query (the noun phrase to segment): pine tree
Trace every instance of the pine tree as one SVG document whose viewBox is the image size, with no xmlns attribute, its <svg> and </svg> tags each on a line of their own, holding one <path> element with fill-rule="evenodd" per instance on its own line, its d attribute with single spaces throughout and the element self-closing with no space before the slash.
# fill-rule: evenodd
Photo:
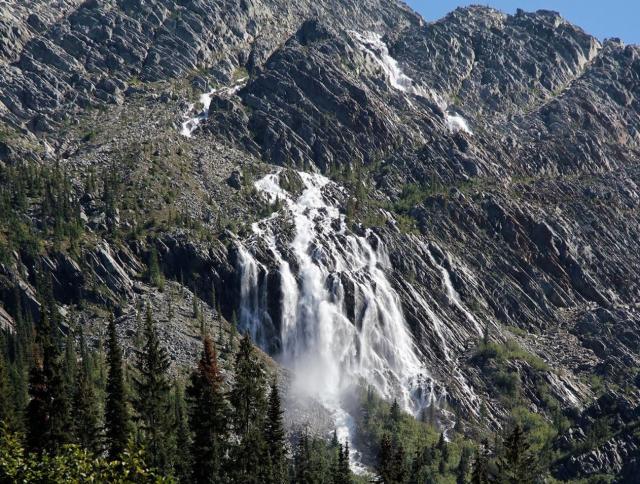
<svg viewBox="0 0 640 484">
<path fill-rule="evenodd" d="M 461 451 L 460 459 L 457 467 L 456 468 L 456 484 L 466 484 L 469 465 L 470 460 L 471 456 L 471 450 L 468 446 L 464 446 Z"/>
<path fill-rule="evenodd" d="M 489 480 L 488 475 L 488 443 L 485 439 L 476 450 L 476 453 L 473 465 L 471 481 L 472 484 L 488 484 Z"/>
<path fill-rule="evenodd" d="M 267 414 L 264 432 L 271 469 L 271 482 L 275 484 L 280 484 L 286 482 L 286 463 L 285 458 L 286 454 L 285 445 L 285 434 L 283 420 L 283 412 L 277 384 L 275 378 L 271 384 Z"/>
<path fill-rule="evenodd" d="M 160 269 L 157 249 L 155 245 L 152 245 L 149 258 L 148 271 L 148 282 L 159 288 L 162 291 L 164 287 L 164 278 Z"/>
<path fill-rule="evenodd" d="M 228 419 L 229 409 L 222 390 L 223 379 L 218 365 L 215 347 L 209 336 L 205 336 L 203 354 L 191 376 L 187 394 L 189 401 L 189 424 L 193 438 L 191 446 L 191 454 L 193 470 L 192 476 L 195 483 L 223 482 L 224 468 L 225 450 L 229 433 Z"/>
<path fill-rule="evenodd" d="M 185 397 L 182 385 L 178 382 L 174 382 L 174 393 L 173 398 L 174 416 L 174 420 L 176 424 L 175 447 L 175 456 L 174 460 L 175 464 L 175 476 L 182 482 L 191 482 L 192 465 L 190 448 L 191 446 L 191 433 L 189 428 L 187 412 L 185 404 Z"/>
<path fill-rule="evenodd" d="M 350 454 L 348 441 L 346 441 L 344 446 L 339 443 L 338 446 L 337 462 L 333 472 L 333 484 L 351 484 L 352 480 L 350 466 Z"/>
<path fill-rule="evenodd" d="M 5 356 L 5 348 L 4 341 L 0 338 L 0 423 L 5 424 L 8 428 L 12 429 L 15 427 L 13 401 L 13 391 L 9 379 L 8 365 Z"/>
<path fill-rule="evenodd" d="M 76 393 L 74 388 L 77 378 L 77 356 L 75 346 L 75 340 L 73 331 L 69 330 L 65 343 L 64 362 L 64 380 L 71 394 Z"/>
<path fill-rule="evenodd" d="M 106 387 L 105 417 L 106 433 L 109 459 L 119 459 L 127 448 L 130 431 L 130 419 L 124 382 L 122 354 L 116 331 L 115 319 L 111 315 L 108 328 L 108 371 Z"/>
<path fill-rule="evenodd" d="M 58 322 L 55 316 L 55 305 L 49 298 L 43 306 L 35 353 L 34 364 L 31 371 L 29 392 L 31 399 L 27 407 L 28 430 L 27 444 L 30 451 L 46 451 L 54 453 L 64 444 L 71 443 L 71 405 L 69 392 L 64 380 L 60 351 L 52 335 L 54 330 L 58 328 Z"/>
<path fill-rule="evenodd" d="M 498 460 L 499 482 L 507 484 L 528 484 L 534 482 L 534 478 L 537 467 L 535 457 L 531 451 L 524 432 L 520 424 L 515 424 L 512 431 L 505 440 L 504 445 L 504 455 Z"/>
<path fill-rule="evenodd" d="M 397 400 L 395 398 L 390 408 L 389 420 L 392 432 L 395 436 L 399 430 L 399 426 L 401 418 L 401 410 Z"/>
<path fill-rule="evenodd" d="M 162 347 L 155 327 L 150 307 L 147 306 L 144 331 L 144 346 L 137 354 L 136 369 L 138 374 L 134 379 L 134 384 L 136 391 L 135 407 L 140 423 L 141 439 L 147 456 L 146 463 L 166 473 L 170 470 L 170 458 L 169 454 L 172 430 L 172 414 L 170 406 L 170 385 L 168 379 L 168 370 L 170 366 L 170 362 L 166 349 Z"/>
<path fill-rule="evenodd" d="M 74 397 L 74 402 L 73 406 L 74 414 L 74 428 L 75 440 L 84 448 L 97 453 L 101 450 L 100 420 L 98 403 L 93 383 L 91 379 L 90 367 L 84 341 L 84 338 L 81 332 L 80 340 L 81 364 L 79 370 L 78 380 Z"/>
<path fill-rule="evenodd" d="M 449 450 L 448 445 L 444 437 L 444 433 L 441 433 L 438 442 L 437 447 L 440 452 L 439 470 L 440 474 L 445 474 L 447 468 L 449 457 Z"/>
<path fill-rule="evenodd" d="M 313 480 L 313 470 L 311 452 L 311 447 L 309 434 L 307 429 L 300 433 L 297 444 L 294 450 L 294 482 L 297 484 L 315 484 Z"/>
<path fill-rule="evenodd" d="M 26 443 L 27 450 L 34 452 L 42 451 L 48 438 L 49 412 L 49 392 L 43 366 L 43 352 L 41 344 L 35 344 L 33 354 L 33 365 L 29 373 L 29 395 L 30 399 L 26 411 L 27 434 Z"/>
<path fill-rule="evenodd" d="M 265 384 L 264 369 L 256 357 L 249 335 L 245 334 L 241 341 L 235 362 L 235 381 L 230 394 L 230 402 L 233 410 L 232 417 L 235 433 L 239 439 L 239 443 L 234 450 L 236 479 L 243 482 L 264 482 L 268 457 L 263 429 L 263 420 L 266 408 Z"/>
<path fill-rule="evenodd" d="M 390 435 L 385 434 L 382 439 L 380 446 L 376 468 L 378 476 L 379 482 L 386 484 L 395 484 L 404 483 L 406 477 L 404 449 L 400 443 L 394 444 Z"/>
<path fill-rule="evenodd" d="M 334 429 L 332 436 L 331 442 L 330 443 L 330 447 L 335 450 L 337 450 L 339 446 L 339 442 L 336 429 Z"/>
</svg>

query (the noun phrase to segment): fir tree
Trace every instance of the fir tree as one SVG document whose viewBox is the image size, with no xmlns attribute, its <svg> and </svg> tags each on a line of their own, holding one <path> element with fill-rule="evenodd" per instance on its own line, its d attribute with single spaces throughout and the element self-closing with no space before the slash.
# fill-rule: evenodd
<svg viewBox="0 0 640 484">
<path fill-rule="evenodd" d="M 314 484 L 313 475 L 313 469 L 311 453 L 311 446 L 309 434 L 307 428 L 304 431 L 300 433 L 294 452 L 294 482 L 297 484 Z"/>
<path fill-rule="evenodd" d="M 336 429 L 335 428 L 332 434 L 332 438 L 330 444 L 330 445 L 333 450 L 337 450 L 339 446 L 339 442 Z"/>
<path fill-rule="evenodd" d="M 285 434 L 283 422 L 283 413 L 276 379 L 275 378 L 271 385 L 267 415 L 264 432 L 271 469 L 270 483 L 279 484 L 284 483 L 286 479 L 286 465 L 285 458 L 286 454 L 285 445 Z"/>
<path fill-rule="evenodd" d="M 379 482 L 386 484 L 397 484 L 405 482 L 406 473 L 404 459 L 404 450 L 401 444 L 397 443 L 394 445 L 390 435 L 385 434 L 382 439 L 380 446 L 376 468 L 378 476 Z"/>
<path fill-rule="evenodd" d="M 108 332 L 108 371 L 106 387 L 105 420 L 109 459 L 118 459 L 127 448 L 130 431 L 130 419 L 124 381 L 122 354 L 118 341 L 116 330 L 115 320 L 112 315 L 109 321 Z"/>
<path fill-rule="evenodd" d="M 71 443 L 71 405 L 69 392 L 64 380 L 60 351 L 52 335 L 54 328 L 57 329 L 57 320 L 54 316 L 55 312 L 55 306 L 50 298 L 43 307 L 39 331 L 37 337 L 36 354 L 30 377 L 30 384 L 29 391 L 31 399 L 27 408 L 28 430 L 27 440 L 29 449 L 33 451 L 40 451 L 44 450 L 55 453 L 64 444 Z"/>
<path fill-rule="evenodd" d="M 444 437 L 444 433 L 441 433 L 438 442 L 437 447 L 440 452 L 439 471 L 441 475 L 446 473 L 449 457 L 449 450 L 448 445 Z"/>
<path fill-rule="evenodd" d="M 148 272 L 148 282 L 159 288 L 162 291 L 164 287 L 164 278 L 160 269 L 157 249 L 155 245 L 152 245 L 149 257 Z"/>
<path fill-rule="evenodd" d="M 351 484 L 352 480 L 351 478 L 350 461 L 350 453 L 348 441 L 346 441 L 344 447 L 342 444 L 338 444 L 337 462 L 333 472 L 333 484 Z"/>
<path fill-rule="evenodd" d="M 248 483 L 253 482 L 264 482 L 268 455 L 264 438 L 263 423 L 266 408 L 265 385 L 264 371 L 262 365 L 256 358 L 250 338 L 247 333 L 241 341 L 235 363 L 235 381 L 230 394 L 230 401 L 233 410 L 232 417 L 235 432 L 239 439 L 239 443 L 234 450 L 234 467 L 237 480 Z"/>
<path fill-rule="evenodd" d="M 229 410 L 222 389 L 223 379 L 218 365 L 215 347 L 209 336 L 205 336 L 203 354 L 191 376 L 187 394 L 189 401 L 189 424 L 193 438 L 191 446 L 191 454 L 193 470 L 192 475 L 194 482 L 198 483 L 223 482 L 225 451 L 229 430 L 228 422 Z"/>
<path fill-rule="evenodd" d="M 489 482 L 488 473 L 488 444 L 486 440 L 478 446 L 473 464 L 471 482 L 473 484 L 486 484 Z"/>
<path fill-rule="evenodd" d="M 75 346 L 75 340 L 73 332 L 70 330 L 67 335 L 65 343 L 64 362 L 64 380 L 71 394 L 75 393 L 74 385 L 75 385 L 77 377 L 77 356 Z"/>
<path fill-rule="evenodd" d="M 457 467 L 456 468 L 456 484 L 466 484 L 467 480 L 467 476 L 469 467 L 469 463 L 471 458 L 471 450 L 468 446 L 464 446 L 461 451 L 460 459 Z"/>
<path fill-rule="evenodd" d="M 535 460 L 535 456 L 531 453 L 529 445 L 526 440 L 525 434 L 520 424 L 516 424 L 511 432 L 504 441 L 504 455 L 499 459 L 498 463 L 499 481 L 505 484 L 528 484 L 534 482 L 534 478 L 537 467 Z"/>
<path fill-rule="evenodd" d="M 49 393 L 43 365 L 43 351 L 40 344 L 35 344 L 32 358 L 34 362 L 29 374 L 29 395 L 30 399 L 26 411 L 27 434 L 26 439 L 26 449 L 33 452 L 41 451 L 48 437 L 49 415 Z"/>
<path fill-rule="evenodd" d="M 5 358 L 4 344 L 4 340 L 0 339 L 0 423 L 4 424 L 9 428 L 14 428 L 14 412 L 12 399 L 13 390 L 10 383 L 9 378 L 8 364 Z"/>
<path fill-rule="evenodd" d="M 84 448 L 97 453 L 101 450 L 100 420 L 98 403 L 94 387 L 91 378 L 90 367 L 84 341 L 84 337 L 80 333 L 81 364 L 79 370 L 78 380 L 74 396 L 74 431 L 76 441 Z"/>
<path fill-rule="evenodd" d="M 164 472 L 168 472 L 170 468 L 170 461 L 169 448 L 172 426 L 172 413 L 170 407 L 170 386 L 167 374 L 170 366 L 170 362 L 166 349 L 162 347 L 155 327 L 150 306 L 147 307 L 144 330 L 144 346 L 138 351 L 136 364 L 137 376 L 133 379 L 136 392 L 135 406 L 140 424 L 141 438 L 146 454 L 148 464 Z"/>
<path fill-rule="evenodd" d="M 179 382 L 174 382 L 174 389 L 173 403 L 174 409 L 174 420 L 176 425 L 175 446 L 175 474 L 178 478 L 180 482 L 191 482 L 192 465 L 190 448 L 191 446 L 191 433 L 189 429 L 188 418 L 185 403 L 185 397 L 183 387 Z"/>
<path fill-rule="evenodd" d="M 390 409 L 390 418 L 393 423 L 397 425 L 400 421 L 401 416 L 401 412 L 400 407 L 397 401 L 397 399 L 394 399 Z"/>
</svg>

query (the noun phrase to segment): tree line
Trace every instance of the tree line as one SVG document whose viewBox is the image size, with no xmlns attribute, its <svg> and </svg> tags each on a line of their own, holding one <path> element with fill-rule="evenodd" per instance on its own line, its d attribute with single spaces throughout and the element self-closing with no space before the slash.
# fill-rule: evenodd
<svg viewBox="0 0 640 484">
<path fill-rule="evenodd" d="M 219 364 L 215 343 L 209 335 L 204 335 L 202 353 L 187 379 L 171 378 L 170 357 L 160 338 L 151 309 L 147 305 L 141 338 L 131 364 L 125 361 L 113 315 L 109 320 L 104 348 L 89 349 L 82 331 L 68 328 L 54 300 L 50 286 L 45 285 L 38 321 L 19 308 L 15 332 L 3 331 L 0 355 L 0 482 L 51 482 L 78 471 L 105 482 L 281 483 L 328 482 L 339 484 L 351 482 L 348 442 L 326 442 L 304 430 L 292 441 L 284 429 L 282 403 L 276 378 L 269 376 L 248 335 L 242 337 L 233 358 L 232 377 L 225 374 Z"/>
</svg>

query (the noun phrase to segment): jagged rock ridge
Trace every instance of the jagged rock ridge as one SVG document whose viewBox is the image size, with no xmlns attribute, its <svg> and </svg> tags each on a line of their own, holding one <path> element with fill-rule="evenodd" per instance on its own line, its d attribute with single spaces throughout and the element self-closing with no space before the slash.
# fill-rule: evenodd
<svg viewBox="0 0 640 484">
<path fill-rule="evenodd" d="M 640 134 L 640 49 L 612 40 L 602 43 L 552 12 L 505 14 L 479 6 L 458 10 L 430 25 L 396 2 L 162 1 L 61 2 L 60 8 L 16 9 L 1 16 L 0 117 L 15 136 L 0 140 L 0 161 L 13 164 L 25 157 L 61 161 L 79 181 L 90 168 L 121 163 L 118 153 L 135 145 L 151 146 L 137 151 L 130 178 L 159 159 L 183 168 L 173 181 L 182 192 L 175 205 L 202 221 L 213 236 L 205 241 L 169 223 L 154 238 L 165 274 L 179 282 L 182 273 L 194 274 L 192 289 L 204 299 L 213 285 L 227 319 L 241 306 L 239 248 L 246 244 L 261 263 L 259 279 L 268 285 L 270 316 L 280 330 L 281 270 L 267 244 L 248 227 L 220 230 L 222 216 L 254 222 L 265 201 L 252 190 L 251 172 L 257 177 L 282 167 L 327 173 L 348 189 L 339 206 L 348 215 L 351 234 L 374 234 L 386 247 L 391 267 L 384 270 L 397 295 L 422 360 L 439 386 L 447 389 L 449 405 L 470 421 L 476 419 L 479 400 L 486 400 L 495 426 L 507 412 L 490 377 L 474 358 L 473 349 L 485 325 L 499 342 L 511 339 L 552 367 L 541 372 L 524 360 L 509 362 L 509 369 L 519 374 L 527 406 L 544 410 L 541 385 L 573 416 L 578 430 L 564 437 L 568 445 L 582 441 L 590 422 L 599 415 L 617 415 L 616 435 L 592 453 L 574 457 L 556 470 L 560 477 L 604 471 L 631 475 L 639 444 L 624 425 L 637 419 L 639 256 L 638 189 Z M 135 300 L 148 251 L 144 242 L 98 242 L 75 260 L 64 253 L 45 257 L 41 263 L 55 274 L 59 300 L 71 305 L 86 297 L 98 303 Z M 179 134 L 194 91 L 205 92 L 214 84 L 228 85 L 247 74 L 246 85 L 231 95 L 213 95 L 206 118 L 187 140 Z M 2 266 L 2 301 L 9 301 L 15 284 L 32 305 L 35 261 L 19 253 L 14 267 Z M 594 404 L 594 388 L 584 380 L 593 373 L 618 383 Z M 82 201 L 89 229 L 101 238 L 104 214 L 94 213 L 92 200 Z M 293 236 L 285 221 L 275 240 L 284 250 Z M 105 130 L 94 139 L 85 124 Z M 401 83 L 392 80 L 396 67 L 404 76 Z M 12 324 L 3 311 L 0 324 Z M 72 295 L 73 287 L 89 289 Z M 277 357 L 278 344 L 268 345 Z"/>
</svg>

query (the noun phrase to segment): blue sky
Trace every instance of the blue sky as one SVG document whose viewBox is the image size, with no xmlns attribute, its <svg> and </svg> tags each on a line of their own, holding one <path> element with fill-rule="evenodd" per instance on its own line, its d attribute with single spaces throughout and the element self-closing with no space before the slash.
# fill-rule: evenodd
<svg viewBox="0 0 640 484">
<path fill-rule="evenodd" d="M 407 4 L 420 13 L 427 21 L 436 20 L 441 18 L 456 7 L 473 4 L 488 5 L 508 13 L 514 13 L 517 7 L 527 11 L 534 11 L 538 9 L 545 9 L 558 11 L 571 22 L 581 27 L 587 32 L 601 39 L 609 37 L 618 37 L 628 44 L 640 44 L 640 0 L 477 0 L 473 1 L 459 0 L 405 0 Z"/>
</svg>

